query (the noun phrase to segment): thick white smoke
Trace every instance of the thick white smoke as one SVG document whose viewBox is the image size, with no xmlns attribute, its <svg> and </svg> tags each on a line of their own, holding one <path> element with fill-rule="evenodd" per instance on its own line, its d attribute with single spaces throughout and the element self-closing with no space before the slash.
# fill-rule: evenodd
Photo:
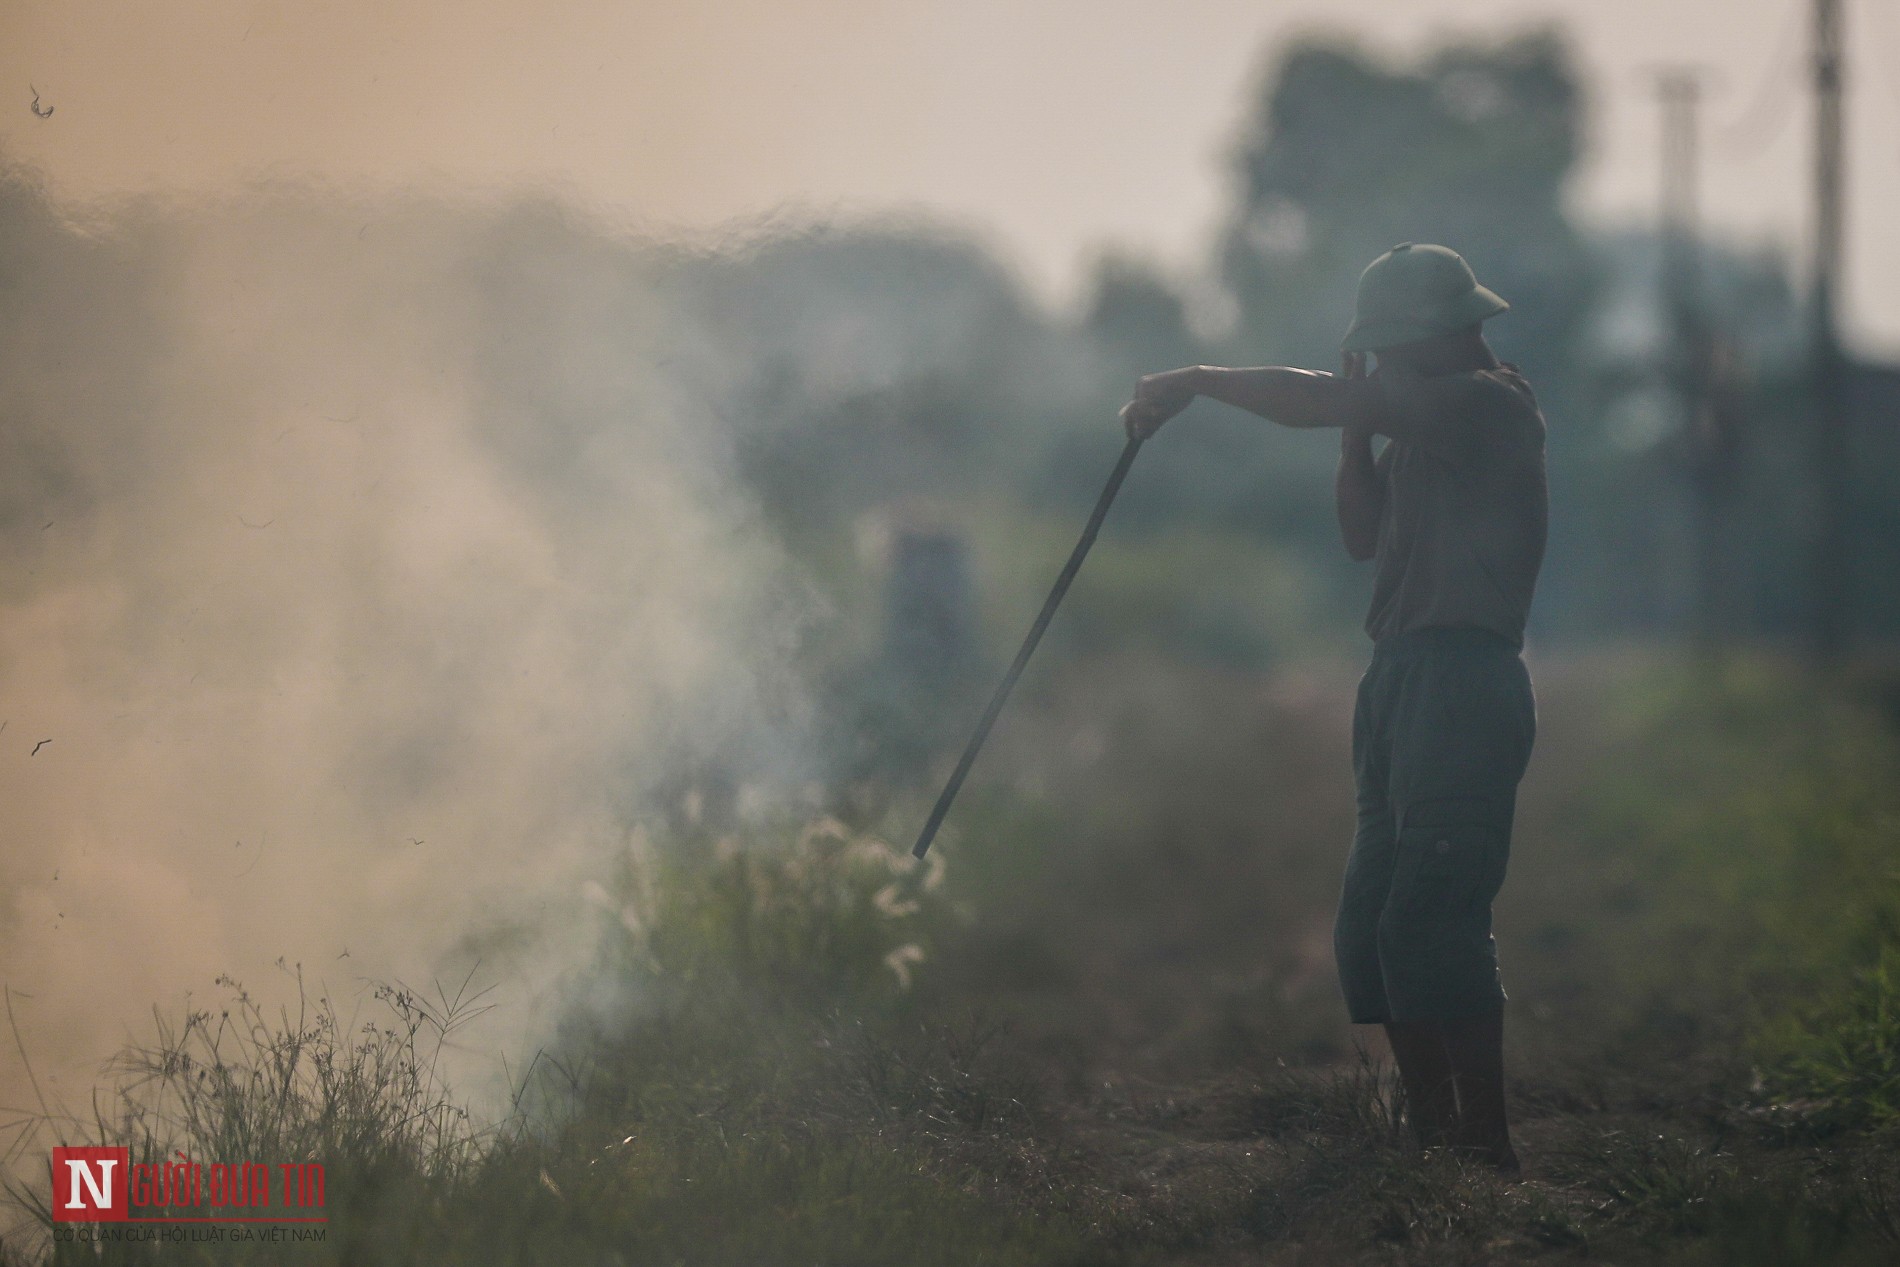
<svg viewBox="0 0 1900 1267">
<path fill-rule="evenodd" d="M 208 208 L 123 207 L 86 233 L 61 223 L 26 182 L 0 187 L 7 240 L 0 263 L 0 767 L 0 963 L 25 1049 L 49 1098 L 83 1114 L 101 1062 L 192 989 L 207 1003 L 222 972 L 271 994 L 280 955 L 342 1001 L 370 980 L 459 975 L 479 956 L 498 1005 L 478 1043 L 516 1060 L 547 1031 L 592 943 L 585 891 L 619 853 L 652 785 L 694 753 L 729 751 L 748 767 L 795 778 L 799 699 L 786 668 L 805 600 L 731 470 L 729 431 L 704 386 L 686 391 L 674 367 L 701 339 L 653 281 L 656 253 L 543 207 L 360 206 L 284 193 Z M 38 1109 L 11 1042 L 0 1060 L 0 1103 Z"/>
</svg>

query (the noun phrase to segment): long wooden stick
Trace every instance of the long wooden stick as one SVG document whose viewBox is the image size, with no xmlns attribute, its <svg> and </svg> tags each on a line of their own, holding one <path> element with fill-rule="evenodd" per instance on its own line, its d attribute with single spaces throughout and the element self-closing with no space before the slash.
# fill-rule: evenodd
<svg viewBox="0 0 1900 1267">
<path fill-rule="evenodd" d="M 1088 553 L 1143 441 L 1132 436 L 1127 442 L 1093 510 L 1080 539 L 1054 585 L 1018 653 L 991 700 L 913 847 L 913 857 L 923 859 L 1006 701 Z"/>
</svg>

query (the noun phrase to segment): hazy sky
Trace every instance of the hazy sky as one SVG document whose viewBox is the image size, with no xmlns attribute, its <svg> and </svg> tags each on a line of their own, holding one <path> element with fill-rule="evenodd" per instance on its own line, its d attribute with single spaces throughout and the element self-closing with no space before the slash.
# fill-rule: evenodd
<svg viewBox="0 0 1900 1267">
<path fill-rule="evenodd" d="M 653 226 L 707 225 L 789 204 L 827 209 L 923 204 L 985 229 L 1050 299 L 1072 298 L 1085 262 L 1106 242 L 1147 251 L 1176 266 L 1196 258 L 1227 199 L 1223 155 L 1275 42 L 1316 24 L 1343 31 L 1339 5 L 1231 0 L 741 0 L 656 3 L 621 0 L 171 0 L 8 0 L 0 10 L 0 148 L 40 169 L 58 192 L 76 197 L 148 189 L 205 190 L 264 175 L 376 186 L 432 182 L 557 184 Z M 1659 65 L 1691 61 L 1713 72 L 1704 190 L 1711 220 L 1731 232 L 1801 246 L 1807 230 L 1806 0 L 1543 0 L 1359 0 L 1350 32 L 1398 56 L 1449 32 L 1492 31 L 1556 19 L 1572 30 L 1592 83 L 1595 154 L 1576 191 L 1580 207 L 1599 217 L 1648 216 L 1656 198 L 1657 124 L 1650 79 Z M 1877 0 L 1848 0 L 1851 108 L 1850 326 L 1867 345 L 1900 349 L 1900 247 L 1872 213 L 1900 196 L 1900 18 Z M 52 118 L 30 112 L 34 88 Z"/>
</svg>

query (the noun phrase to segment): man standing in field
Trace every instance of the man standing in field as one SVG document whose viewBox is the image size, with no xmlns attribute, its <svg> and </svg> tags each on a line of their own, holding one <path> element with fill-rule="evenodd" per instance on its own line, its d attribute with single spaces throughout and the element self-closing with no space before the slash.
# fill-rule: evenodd
<svg viewBox="0 0 1900 1267">
<path fill-rule="evenodd" d="M 1509 1137 L 1502 1072 L 1502 993 L 1490 909 L 1505 876 L 1516 791 L 1533 744 L 1536 705 L 1519 649 L 1546 538 L 1545 424 L 1530 387 L 1514 366 L 1498 362 L 1482 335 L 1482 322 L 1508 309 L 1450 248 L 1402 243 L 1365 268 L 1338 376 L 1284 367 L 1190 367 L 1143 377 L 1122 416 L 1129 435 L 1144 438 L 1202 394 L 1294 428 L 1339 427 L 1343 446 L 1335 484 L 1339 526 L 1350 556 L 1377 563 L 1367 630 L 1375 645 L 1359 687 L 1352 731 L 1358 817 L 1335 924 L 1335 953 L 1352 1022 L 1383 1025 L 1399 1068 L 1414 1129 L 1425 1148 L 1452 1147 L 1514 1175 L 1520 1168 Z M 1374 435 L 1388 440 L 1375 459 Z"/>
</svg>

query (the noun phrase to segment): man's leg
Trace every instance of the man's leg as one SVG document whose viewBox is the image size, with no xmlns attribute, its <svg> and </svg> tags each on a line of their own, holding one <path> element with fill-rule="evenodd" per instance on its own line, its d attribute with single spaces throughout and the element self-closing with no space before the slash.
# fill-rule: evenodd
<svg viewBox="0 0 1900 1267">
<path fill-rule="evenodd" d="M 1535 733 L 1535 706 L 1522 660 L 1504 643 L 1476 631 L 1434 630 L 1408 681 L 1393 720 L 1391 797 L 1399 819 L 1393 890 L 1380 919 L 1380 959 L 1393 1016 L 1433 1028 L 1447 1062 L 1458 1108 L 1451 1142 L 1503 1170 L 1516 1169 L 1504 1104 L 1502 1061 L 1502 991 L 1490 913 L 1508 867 L 1516 787 L 1524 772 Z"/>
<path fill-rule="evenodd" d="M 1443 1046 L 1456 1087 L 1460 1121 L 1453 1141 L 1460 1149 L 1508 1174 L 1515 1174 L 1522 1170 L 1511 1143 L 1505 1097 L 1502 1048 L 1503 1014 L 1502 1009 L 1441 1022 Z"/>
<path fill-rule="evenodd" d="M 1387 1022 L 1383 1027 L 1395 1058 L 1406 1097 L 1409 1122 L 1420 1146 L 1427 1149 L 1448 1147 L 1460 1141 L 1460 1122 L 1454 1069 L 1440 1023 L 1436 1021 Z"/>
<path fill-rule="evenodd" d="M 1342 882 L 1334 930 L 1334 948 L 1340 983 L 1350 1021 L 1357 1026 L 1383 1024 L 1390 1015 L 1378 942 L 1380 923 L 1392 883 L 1396 849 L 1396 822 L 1387 793 L 1387 753 L 1382 716 L 1387 704 L 1389 670 L 1376 655 L 1359 685 L 1352 727 L 1352 744 L 1356 799 L 1356 827 Z"/>
</svg>

